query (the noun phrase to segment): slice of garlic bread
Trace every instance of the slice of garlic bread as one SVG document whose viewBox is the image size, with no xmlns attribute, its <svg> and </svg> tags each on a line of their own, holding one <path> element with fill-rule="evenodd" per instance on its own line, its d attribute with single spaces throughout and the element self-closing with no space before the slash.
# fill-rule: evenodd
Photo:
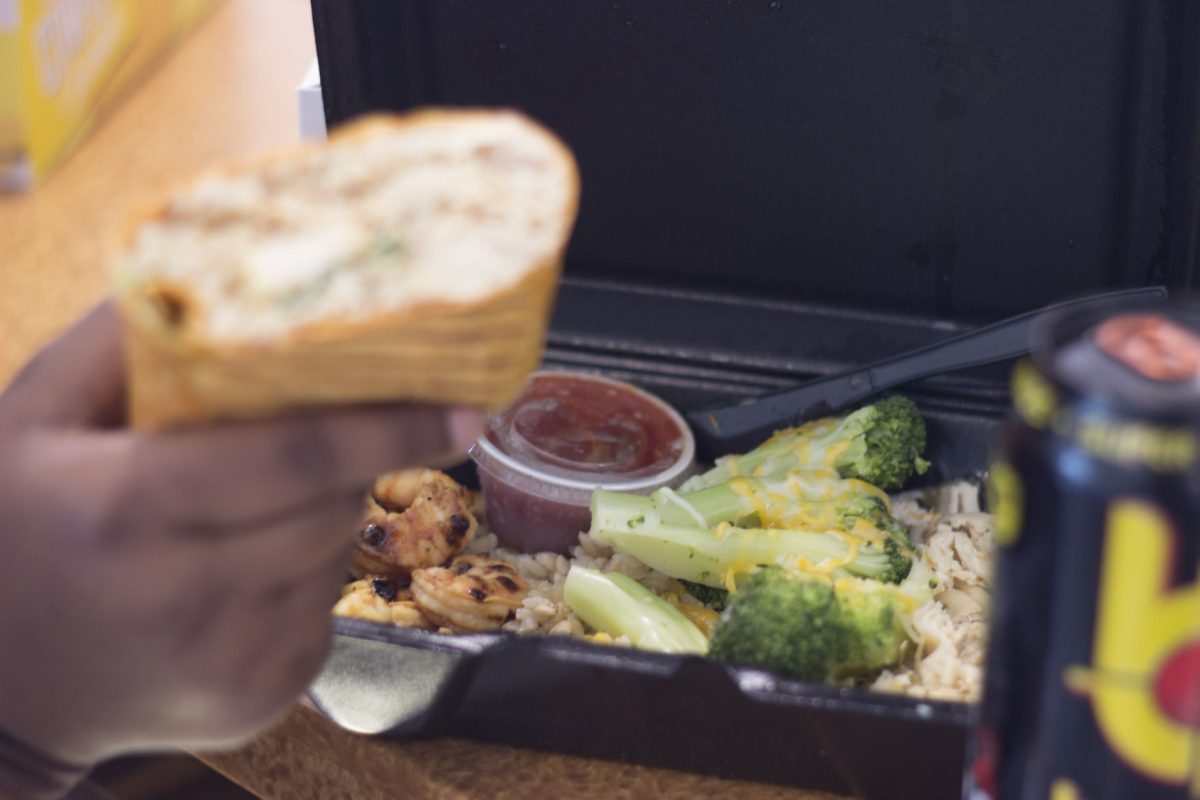
<svg viewBox="0 0 1200 800">
<path fill-rule="evenodd" d="M 578 173 L 570 151 L 548 131 L 513 111 L 429 110 L 403 116 L 367 118 L 340 129 L 327 143 L 281 155 L 252 166 L 221 170 L 202 176 L 138 219 L 115 266 L 118 298 L 126 322 L 131 421 L 137 427 L 161 427 L 219 418 L 254 417 L 305 406 L 407 400 L 500 408 L 512 397 L 539 362 L 564 250 L 578 210 Z"/>
</svg>

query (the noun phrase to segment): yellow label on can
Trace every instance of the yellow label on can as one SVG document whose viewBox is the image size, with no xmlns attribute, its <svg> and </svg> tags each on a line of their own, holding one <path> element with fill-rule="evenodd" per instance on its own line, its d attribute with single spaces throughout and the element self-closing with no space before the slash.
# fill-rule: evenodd
<svg viewBox="0 0 1200 800">
<path fill-rule="evenodd" d="M 1084 415 L 1075 427 L 1073 438 L 1083 448 L 1094 455 L 1111 463 L 1126 465 L 1144 466 L 1158 472 L 1179 472 L 1187 470 L 1196 465 L 1197 445 L 1195 434 L 1188 428 L 1167 427 L 1129 421 L 1111 420 L 1100 415 Z"/>
<path fill-rule="evenodd" d="M 1002 547 L 1011 547 L 1018 541 L 1023 523 L 1024 505 L 1024 490 L 1018 473 L 1009 462 L 998 460 L 991 467 L 988 474 L 987 493 L 989 508 L 994 514 L 996 522 L 994 536 L 996 543 Z"/>
<path fill-rule="evenodd" d="M 1091 665 L 1070 666 L 1062 676 L 1068 690 L 1089 696 L 1098 729 L 1113 753 L 1132 769 L 1159 782 L 1188 788 L 1190 797 L 1200 796 L 1200 767 L 1195 758 L 1195 746 L 1200 727 L 1200 582 L 1175 586 L 1171 579 L 1176 560 L 1176 528 L 1161 509 L 1139 500 L 1119 500 L 1112 505 L 1107 516 Z"/>
<path fill-rule="evenodd" d="M 1048 383 L 1030 360 L 1026 359 L 1018 363 L 1014 370 L 1011 384 L 1014 406 L 1019 415 L 1033 428 L 1042 428 L 1050 423 L 1058 407 L 1058 397 L 1054 387 Z"/>
</svg>

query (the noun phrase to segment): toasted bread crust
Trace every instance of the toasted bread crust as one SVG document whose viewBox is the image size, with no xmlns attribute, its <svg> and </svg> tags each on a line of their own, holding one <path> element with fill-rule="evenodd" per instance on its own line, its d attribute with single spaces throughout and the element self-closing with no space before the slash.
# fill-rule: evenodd
<svg viewBox="0 0 1200 800">
<path fill-rule="evenodd" d="M 117 296 L 126 324 L 130 423 L 139 428 L 164 428 L 218 419 L 263 417 L 287 410 L 329 405 L 406 401 L 477 406 L 494 412 L 510 402 L 539 363 L 562 266 L 565 239 L 555 256 L 530 266 L 517 282 L 472 302 L 430 301 L 356 319 L 328 319 L 297 326 L 269 342 L 217 341 L 191 326 L 173 327 L 163 313 L 159 287 L 150 281 L 126 288 Z M 367 117 L 343 128 L 330 138 L 342 143 L 449 118 L 492 118 L 514 112 L 482 110 L 454 111 L 429 110 L 398 117 Z M 559 150 L 572 181 L 562 219 L 574 220 L 578 202 L 578 176 L 572 155 L 559 140 L 534 123 L 527 123 Z M 223 167 L 217 174 L 241 174 L 258 171 L 282 158 L 294 158 L 318 146 L 308 145 L 248 166 Z M 139 224 L 165 217 L 169 200 L 142 210 L 125 232 L 126 247 L 133 242 Z M 179 305 L 180 317 L 194 316 L 199 301 L 179 286 L 171 286 L 171 302 Z"/>
</svg>

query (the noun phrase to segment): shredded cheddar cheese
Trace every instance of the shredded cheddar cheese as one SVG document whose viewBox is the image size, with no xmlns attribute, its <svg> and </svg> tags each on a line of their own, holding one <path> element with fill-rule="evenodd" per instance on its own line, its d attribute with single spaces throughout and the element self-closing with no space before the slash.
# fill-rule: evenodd
<svg viewBox="0 0 1200 800">
<path fill-rule="evenodd" d="M 722 577 L 722 581 L 726 589 L 731 592 L 736 591 L 737 587 L 737 578 L 741 575 L 754 571 L 759 565 L 749 560 L 738 560 L 731 564 Z"/>
<path fill-rule="evenodd" d="M 717 613 L 703 605 L 686 602 L 677 594 L 673 592 L 668 592 L 662 595 L 665 600 L 678 610 L 695 625 L 706 637 L 710 637 L 719 617 Z"/>
<path fill-rule="evenodd" d="M 850 441 L 843 441 L 834 444 L 826 449 L 823 460 L 824 466 L 833 467 L 836 463 L 838 459 L 850 446 Z"/>
</svg>

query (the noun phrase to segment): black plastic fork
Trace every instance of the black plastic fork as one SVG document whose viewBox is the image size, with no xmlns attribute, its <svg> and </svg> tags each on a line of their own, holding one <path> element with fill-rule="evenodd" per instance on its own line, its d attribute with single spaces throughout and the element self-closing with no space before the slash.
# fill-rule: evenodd
<svg viewBox="0 0 1200 800">
<path fill-rule="evenodd" d="M 710 458 L 754 448 L 776 430 L 834 413 L 867 400 L 880 392 L 924 378 L 1019 357 L 1028 351 L 1031 328 L 1041 316 L 1083 306 L 1166 300 L 1169 294 L 1164 287 L 1155 286 L 1101 293 L 1063 301 L 995 323 L 959 336 L 871 364 L 807 382 L 797 387 L 735 404 L 689 412 L 687 417 L 693 428 L 701 454 Z"/>
</svg>

